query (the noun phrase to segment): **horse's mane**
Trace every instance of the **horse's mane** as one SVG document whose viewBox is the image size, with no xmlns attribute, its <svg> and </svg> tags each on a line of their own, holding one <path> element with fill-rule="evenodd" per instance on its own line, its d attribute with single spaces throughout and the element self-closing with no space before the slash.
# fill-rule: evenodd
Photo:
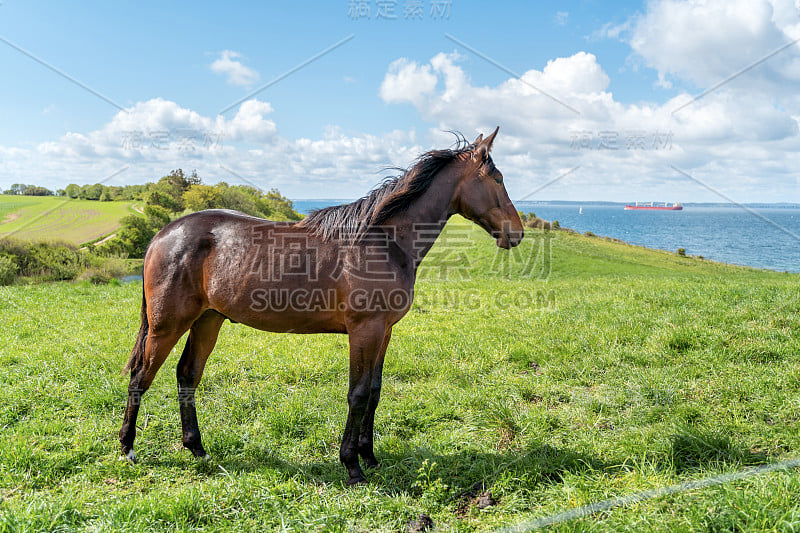
<svg viewBox="0 0 800 533">
<path fill-rule="evenodd" d="M 456 137 L 456 143 L 452 149 L 431 150 L 419 156 L 409 169 L 399 169 L 403 174 L 387 178 L 363 197 L 351 203 L 319 209 L 312 212 L 298 224 L 307 228 L 312 234 L 325 240 L 340 240 L 355 242 L 361 239 L 371 227 L 380 225 L 392 217 L 402 212 L 413 202 L 426 192 L 438 173 L 461 154 L 471 152 L 475 147 L 466 140 L 460 133 L 452 132 Z"/>
</svg>

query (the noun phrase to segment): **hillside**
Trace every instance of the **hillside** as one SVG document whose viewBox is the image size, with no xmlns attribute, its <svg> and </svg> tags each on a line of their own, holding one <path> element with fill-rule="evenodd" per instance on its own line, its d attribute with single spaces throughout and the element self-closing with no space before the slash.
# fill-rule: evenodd
<svg viewBox="0 0 800 533">
<path fill-rule="evenodd" d="M 126 215 L 134 212 L 135 203 L 122 201 L 104 202 L 65 198 L 61 197 L 0 195 L 0 236 L 11 235 L 20 239 L 41 240 L 59 239 L 75 244 L 85 243 L 113 233 L 119 226 L 120 219 Z"/>
</svg>

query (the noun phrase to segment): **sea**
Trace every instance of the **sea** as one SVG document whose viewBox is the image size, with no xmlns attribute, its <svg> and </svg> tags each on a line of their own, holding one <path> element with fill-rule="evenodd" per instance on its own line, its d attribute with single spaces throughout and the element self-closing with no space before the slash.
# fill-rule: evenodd
<svg viewBox="0 0 800 533">
<path fill-rule="evenodd" d="M 670 251 L 683 248 L 687 255 L 701 256 L 715 261 L 778 271 L 800 272 L 800 204 L 751 204 L 747 205 L 719 204 L 684 204 L 683 211 L 625 211 L 623 203 L 587 202 L 514 202 L 517 209 L 550 221 L 558 220 L 560 225 L 582 233 L 589 232 L 622 240 L 631 244 Z M 307 214 L 313 210 L 350 201 L 341 199 L 307 200 L 293 200 L 296 210 Z"/>
</svg>

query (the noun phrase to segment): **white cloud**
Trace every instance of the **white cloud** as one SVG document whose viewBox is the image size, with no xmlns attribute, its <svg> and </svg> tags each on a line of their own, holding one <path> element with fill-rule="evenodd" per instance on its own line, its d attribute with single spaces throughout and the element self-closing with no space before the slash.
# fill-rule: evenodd
<svg viewBox="0 0 800 533">
<path fill-rule="evenodd" d="M 621 36 L 629 31 L 631 27 L 633 19 L 629 19 L 619 25 L 612 22 L 607 23 L 587 37 L 587 40 L 593 41 L 604 38 L 617 39 L 621 38 Z"/>
<path fill-rule="evenodd" d="M 274 122 L 264 117 L 274 110 L 269 103 L 253 99 L 243 102 L 235 116 L 229 121 L 225 122 L 223 118 L 218 116 L 215 124 L 223 134 L 225 139 L 232 142 L 266 142 L 276 133 L 277 129 Z"/>
<path fill-rule="evenodd" d="M 81 183 L 101 182 L 124 167 L 128 169 L 106 184 L 141 183 L 155 180 L 176 168 L 197 169 L 200 176 L 210 184 L 222 180 L 232 183 L 243 183 L 240 177 L 265 189 L 276 187 L 295 198 L 324 197 L 359 197 L 381 180 L 380 169 L 390 166 L 407 166 L 423 149 L 416 141 L 414 132 L 393 131 L 380 136 L 368 135 L 347 136 L 336 128 L 329 128 L 323 139 L 286 139 L 278 136 L 276 124 L 267 117 L 274 110 L 269 103 L 256 100 L 245 101 L 232 118 L 204 116 L 169 100 L 158 98 L 141 102 L 115 114 L 102 128 L 87 133 L 69 132 L 56 140 L 39 144 L 32 148 L 0 147 L 0 189 L 16 182 L 37 183 L 52 189 L 62 188 L 70 182 Z"/>
<path fill-rule="evenodd" d="M 791 178 L 793 188 L 785 193 L 800 201 L 794 179 L 800 168 L 797 112 L 792 113 L 775 98 L 725 91 L 713 93 L 675 113 L 671 113 L 692 98 L 684 93 L 662 103 L 621 104 L 608 89 L 609 78 L 592 53 L 580 52 L 568 57 L 551 59 L 542 70 L 530 69 L 518 79 L 509 79 L 492 87 L 473 85 L 456 56 L 439 53 L 426 64 L 404 62 L 414 68 L 390 69 L 387 76 L 395 87 L 413 86 L 413 80 L 422 72 L 437 78 L 426 83 L 435 89 L 415 93 L 412 100 L 422 118 L 438 126 L 434 130 L 458 129 L 470 136 L 501 126 L 501 134 L 496 145 L 496 161 L 506 175 L 511 198 L 518 198 L 570 168 L 581 168 L 540 194 L 536 198 L 615 199 L 658 197 L 659 191 L 673 199 L 677 191 L 683 191 L 679 200 L 721 200 L 669 167 L 676 166 L 729 193 L 748 191 L 741 199 L 747 201 L 787 198 L 782 192 L 777 198 L 774 192 Z M 431 131 L 439 144 L 447 138 Z"/>
<path fill-rule="evenodd" d="M 565 26 L 568 21 L 569 16 L 569 12 L 563 11 L 559 11 L 555 13 L 554 19 L 555 23 L 559 26 Z"/>
<path fill-rule="evenodd" d="M 699 90 L 719 84 L 721 90 L 763 91 L 773 96 L 777 94 L 797 100 L 796 84 L 800 81 L 800 44 L 795 44 L 771 56 L 774 51 L 800 38 L 800 8 L 795 0 L 655 0 L 648 2 L 644 13 L 635 15 L 621 24 L 606 24 L 594 37 L 617 38 L 628 43 L 637 57 L 648 67 L 655 69 L 658 75 L 658 86 L 670 88 L 675 80 L 687 81 Z M 763 59 L 757 66 L 746 68 Z"/>
<path fill-rule="evenodd" d="M 380 87 L 379 96 L 387 103 L 407 102 L 416 103 L 434 90 L 437 82 L 437 77 L 431 71 L 431 65 L 420 66 L 415 62 L 400 58 L 389 65 L 388 71 Z"/>
<path fill-rule="evenodd" d="M 248 87 L 257 81 L 260 77 L 257 71 L 246 66 L 237 59 L 243 57 L 240 53 L 229 50 L 225 50 L 221 52 L 220 57 L 210 64 L 210 69 L 216 74 L 227 76 L 227 82 L 232 85 Z"/>
</svg>

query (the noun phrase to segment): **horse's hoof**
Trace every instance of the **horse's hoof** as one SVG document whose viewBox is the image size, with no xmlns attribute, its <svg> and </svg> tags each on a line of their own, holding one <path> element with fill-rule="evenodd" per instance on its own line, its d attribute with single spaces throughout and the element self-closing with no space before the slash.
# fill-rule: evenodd
<svg viewBox="0 0 800 533">
<path fill-rule="evenodd" d="M 132 464 L 136 464 L 137 462 L 137 458 L 135 453 L 133 449 L 130 449 L 127 453 L 120 456 L 119 459 L 121 461 L 127 461 L 131 463 Z"/>
<path fill-rule="evenodd" d="M 366 468 L 371 469 L 381 469 L 381 464 L 377 461 L 373 461 L 375 462 L 365 462 L 365 464 Z"/>
<path fill-rule="evenodd" d="M 366 477 L 365 479 L 362 475 L 357 477 L 350 477 L 346 483 L 348 486 L 352 486 L 362 484 L 366 484 L 367 482 Z"/>
<path fill-rule="evenodd" d="M 201 456 L 197 456 L 197 459 L 200 461 L 208 463 L 211 462 L 211 457 L 207 452 L 205 455 Z"/>
<path fill-rule="evenodd" d="M 195 459 L 207 461 L 212 457 L 207 453 L 202 445 L 198 446 L 190 446 L 184 445 L 185 449 L 190 451 Z"/>
</svg>

